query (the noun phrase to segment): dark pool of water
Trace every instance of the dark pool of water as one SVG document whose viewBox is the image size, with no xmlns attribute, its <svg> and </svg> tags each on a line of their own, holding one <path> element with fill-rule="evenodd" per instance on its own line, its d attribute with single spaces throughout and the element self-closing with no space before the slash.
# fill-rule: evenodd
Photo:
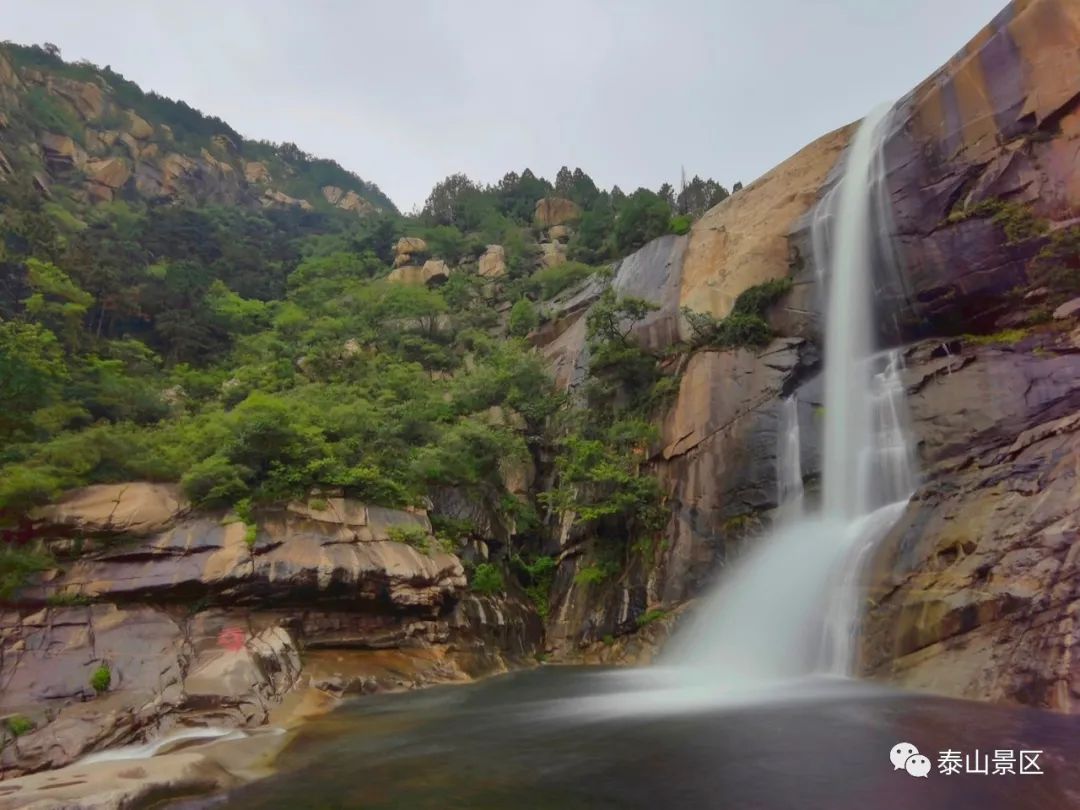
<svg viewBox="0 0 1080 810">
<path fill-rule="evenodd" d="M 591 670 L 544 668 L 466 685 L 360 699 L 307 726 L 279 759 L 279 774 L 198 806 L 257 809 L 342 808 L 429 810 L 519 808 L 523 810 L 573 810 L 588 808 L 731 808 L 739 810 L 875 810 L 1056 809 L 1080 807 L 1080 718 L 898 693 L 862 684 L 832 683 L 811 690 L 787 689 L 783 702 L 736 706 L 666 707 L 647 692 L 627 690 L 623 676 Z M 938 753 L 950 749 L 973 755 L 976 749 L 983 753 L 999 750 L 1043 750 L 1037 761 L 1044 775 L 942 775 L 937 768 Z M 914 778 L 890 764 L 889 750 L 900 741 L 913 743 L 935 763 L 927 778 Z M 596 703 L 582 696 L 607 695 Z"/>
</svg>

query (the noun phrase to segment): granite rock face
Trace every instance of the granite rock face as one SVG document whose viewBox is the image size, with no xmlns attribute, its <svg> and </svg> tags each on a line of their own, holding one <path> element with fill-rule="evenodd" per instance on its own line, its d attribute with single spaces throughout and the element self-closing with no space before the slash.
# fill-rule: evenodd
<svg viewBox="0 0 1080 810">
<path fill-rule="evenodd" d="M 303 663 L 308 650 L 337 651 L 343 660 L 375 650 L 427 651 L 445 663 L 419 672 L 416 683 L 494 672 L 530 658 L 543 632 L 533 606 L 515 596 L 479 598 L 469 594 L 462 564 L 454 554 L 419 549 L 391 538 L 407 535 L 434 540 L 426 513 L 377 507 L 338 497 L 313 504 L 297 503 L 259 515 L 253 541 L 243 523 L 223 523 L 221 516 L 185 516 L 178 500 L 153 485 L 135 483 L 74 491 L 45 513 L 37 527 L 59 558 L 74 534 L 93 531 L 81 553 L 56 570 L 44 573 L 17 594 L 16 607 L 0 614 L 0 713 L 25 715 L 35 727 L 0 753 L 0 777 L 65 766 L 89 752 L 155 737 L 181 726 L 252 727 L 264 724 L 286 696 L 309 682 Z M 107 688 L 94 687 L 94 676 L 103 667 L 109 674 Z"/>
</svg>

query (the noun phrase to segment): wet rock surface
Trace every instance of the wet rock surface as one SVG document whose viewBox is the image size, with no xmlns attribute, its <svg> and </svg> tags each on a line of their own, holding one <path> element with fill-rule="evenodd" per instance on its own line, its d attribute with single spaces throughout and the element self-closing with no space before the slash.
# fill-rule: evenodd
<svg viewBox="0 0 1080 810">
<path fill-rule="evenodd" d="M 370 675 L 382 689 L 473 677 L 530 660 L 543 631 L 534 610 L 518 599 L 470 596 L 461 562 L 451 553 L 422 551 L 388 538 L 399 530 L 430 533 L 427 516 L 334 498 L 315 506 L 298 504 L 260 516 L 254 543 L 247 543 L 244 523 L 223 524 L 220 517 L 194 516 L 147 538 L 114 535 L 115 523 L 101 522 L 110 532 L 96 547 L 21 591 L 17 608 L 0 614 L 0 713 L 26 716 L 35 727 L 6 745 L 0 755 L 0 776 L 7 777 L 67 765 L 89 752 L 155 737 L 181 726 L 254 727 L 265 724 L 287 696 L 311 682 L 303 661 L 308 651 L 337 651 L 346 659 L 375 651 L 405 650 L 443 662 L 438 666 L 399 667 L 397 680 Z M 42 526 L 61 534 L 101 513 L 101 493 L 76 492 L 63 500 L 64 510 Z M 104 687 L 94 682 L 102 668 L 109 674 Z"/>
</svg>

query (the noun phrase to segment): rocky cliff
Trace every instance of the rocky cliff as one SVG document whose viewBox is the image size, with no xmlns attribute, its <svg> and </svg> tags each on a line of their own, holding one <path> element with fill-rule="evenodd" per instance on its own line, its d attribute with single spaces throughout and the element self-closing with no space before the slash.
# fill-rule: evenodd
<svg viewBox="0 0 1080 810">
<path fill-rule="evenodd" d="M 906 344 L 906 376 L 923 482 L 899 524 L 881 545 L 865 584 L 872 601 L 866 620 L 862 666 L 869 674 L 949 694 L 1074 710 L 1078 692 L 1074 645 L 1077 520 L 1076 469 L 1080 370 L 1077 359 L 1080 259 L 1080 7 L 1063 0 L 1015 1 L 953 59 L 894 107 L 883 162 L 888 197 L 881 223 L 889 246 L 875 275 L 884 344 Z M 687 336 L 680 306 L 724 316 L 741 290 L 767 279 L 792 276 L 795 288 L 770 315 L 780 337 L 765 350 L 701 351 L 679 361 L 680 384 L 650 462 L 664 482 L 672 514 L 659 542 L 633 559 L 618 582 L 584 583 L 573 574 L 589 560 L 589 550 L 568 542 L 559 574 L 549 642 L 573 657 L 620 659 L 627 635 L 697 594 L 741 542 L 752 542 L 776 505 L 775 450 L 780 396 L 796 393 L 802 427 L 804 472 L 812 490 L 817 472 L 819 298 L 810 245 L 812 209 L 836 180 L 851 127 L 821 139 L 703 216 L 688 236 L 658 241 L 619 265 L 612 285 L 653 300 L 660 307 L 639 330 L 641 340 L 660 351 Z M 588 362 L 581 323 L 596 289 L 566 300 L 543 341 L 561 382 L 571 388 L 582 381 Z"/>
<path fill-rule="evenodd" d="M 192 515 L 174 486 L 132 484 L 98 486 L 78 491 L 37 515 L 37 530 L 63 565 L 20 594 L 19 608 L 0 613 L 0 699 L 4 714 L 26 718 L 34 725 L 0 753 L 0 775 L 7 776 L 67 765 L 89 751 L 163 735 L 172 728 L 192 726 L 251 727 L 264 724 L 287 696 L 309 689 L 336 696 L 471 677 L 530 661 L 542 634 L 533 606 L 511 595 L 496 598 L 470 595 L 460 559 L 425 545 L 436 544 L 426 515 L 336 499 L 259 514 L 256 523 L 223 522 L 220 515 Z M 395 538 L 414 535 L 417 548 Z"/>
<path fill-rule="evenodd" d="M 276 145 L 244 139 L 224 122 L 195 110 L 183 103 L 145 92 L 119 74 L 84 63 L 66 63 L 46 49 L 6 44 L 0 47 L 0 179 L 12 175 L 31 183 L 62 205 L 102 204 L 115 200 L 198 203 L 344 211 L 359 216 L 396 209 L 374 184 L 365 182 L 332 161 L 315 159 L 292 144 Z"/>
</svg>

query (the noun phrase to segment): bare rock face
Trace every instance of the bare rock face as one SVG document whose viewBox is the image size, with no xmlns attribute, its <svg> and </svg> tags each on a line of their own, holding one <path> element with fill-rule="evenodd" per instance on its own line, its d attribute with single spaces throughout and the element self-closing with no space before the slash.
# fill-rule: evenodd
<svg viewBox="0 0 1080 810">
<path fill-rule="evenodd" d="M 986 201 L 1007 201 L 1045 219 L 1052 228 L 1068 226 L 1080 212 L 1080 173 L 1075 170 L 1080 128 L 1080 6 L 1070 0 L 1016 0 L 941 69 L 899 103 L 885 152 L 893 220 L 905 276 L 889 290 L 891 308 L 909 312 L 900 325 L 906 334 L 955 333 L 991 325 L 1011 307 L 1002 293 L 1027 282 L 1028 261 L 1042 248 L 1042 239 L 1011 239 L 993 218 L 956 216 Z"/>
<path fill-rule="evenodd" d="M 1080 457 L 1080 367 L 1075 339 L 1049 329 L 1012 344 L 985 346 L 954 341 L 948 345 L 927 341 L 909 350 L 907 380 L 925 479 L 899 523 L 881 544 L 867 583 L 872 605 L 866 619 L 862 664 L 868 673 L 913 687 L 974 699 L 1021 703 L 1076 712 L 1080 695 L 1080 669 L 1073 618 L 1080 607 L 1080 572 L 1075 551 L 1080 540 L 1080 496 L 1074 476 Z"/>
<path fill-rule="evenodd" d="M 87 157 L 85 151 L 68 136 L 51 133 L 45 133 L 40 138 L 40 144 L 45 153 L 46 162 L 50 169 L 56 171 L 69 171 L 73 169 L 82 169 L 86 163 Z"/>
<path fill-rule="evenodd" d="M 534 608 L 518 598 L 470 597 L 461 561 L 449 553 L 412 547 L 404 539 L 432 550 L 436 545 L 426 513 L 372 506 L 341 497 L 261 513 L 253 544 L 243 523 L 223 523 L 219 516 L 185 516 L 179 503 L 145 483 L 80 489 L 43 513 L 36 527 L 49 545 L 73 534 L 96 538 L 82 554 L 18 592 L 14 608 L 0 614 L 0 714 L 25 714 L 36 727 L 0 752 L 0 778 L 65 766 L 89 752 L 159 736 L 178 725 L 251 727 L 266 723 L 285 696 L 306 683 L 303 657 L 307 650 L 426 650 L 448 664 L 423 676 L 431 681 L 496 671 L 531 655 L 543 632 Z M 109 669 L 109 684 L 99 695 L 92 676 L 101 666 Z M 157 510 L 135 494 L 156 493 L 164 507 Z"/>
<path fill-rule="evenodd" d="M 577 204 L 570 200 L 558 197 L 545 197 L 537 201 L 534 214 L 534 223 L 538 228 L 545 229 L 574 222 L 581 217 L 581 209 Z"/>
<path fill-rule="evenodd" d="M 6 810 L 57 810 L 61 808 L 77 808 L 81 810 L 123 810 L 127 808 L 151 806 L 165 799 L 180 798 L 228 789 L 240 781 L 208 756 L 195 752 L 179 752 L 137 761 L 120 761 L 71 766 L 55 772 L 30 776 L 4 783 L 0 790 L 0 797 Z"/>
<path fill-rule="evenodd" d="M 445 261 L 430 259 L 425 262 L 423 266 L 407 265 L 396 267 L 387 277 L 387 282 L 418 286 L 424 285 L 431 286 L 440 285 L 449 279 L 450 270 Z"/>
<path fill-rule="evenodd" d="M 790 275 L 800 264 L 800 255 L 792 250 L 788 235 L 802 226 L 801 219 L 812 209 L 829 174 L 841 156 L 853 131 L 850 125 L 823 136 L 763 176 L 709 210 L 691 229 L 682 274 L 680 305 L 718 318 L 729 314 L 737 296 L 751 286 Z"/>
<path fill-rule="evenodd" d="M 483 277 L 493 279 L 502 277 L 507 271 L 505 253 L 505 248 L 501 245 L 488 245 L 486 250 L 480 257 L 478 263 L 478 274 Z"/>
<path fill-rule="evenodd" d="M 427 253 L 428 249 L 426 241 L 418 237 L 401 237 L 395 245 L 395 256 L 394 267 L 397 268 L 414 264 L 415 257 L 422 256 Z"/>
<path fill-rule="evenodd" d="M 250 161 L 245 163 L 243 168 L 245 179 L 248 183 L 255 184 L 268 184 L 271 180 L 271 176 L 269 170 L 265 164 L 259 161 Z"/>
<path fill-rule="evenodd" d="M 107 484 L 90 486 L 72 491 L 56 503 L 38 510 L 32 517 L 40 526 L 40 531 L 56 533 L 150 535 L 171 526 L 189 507 L 178 486 L 174 485 L 134 482 L 125 484 Z"/>
</svg>

